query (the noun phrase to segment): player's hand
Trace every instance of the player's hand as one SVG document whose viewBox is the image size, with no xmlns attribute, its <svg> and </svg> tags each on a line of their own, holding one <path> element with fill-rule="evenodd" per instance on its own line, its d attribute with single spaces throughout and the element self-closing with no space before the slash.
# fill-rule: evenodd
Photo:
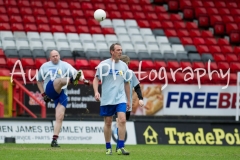
<svg viewBox="0 0 240 160">
<path fill-rule="evenodd" d="M 143 100 L 139 100 L 139 103 L 140 107 L 143 107 L 144 103 Z"/>
<path fill-rule="evenodd" d="M 127 112 L 130 108 L 130 101 L 128 101 L 126 105 L 127 105 Z"/>
<path fill-rule="evenodd" d="M 95 94 L 95 99 L 96 101 L 100 101 L 100 93 L 98 92 L 96 93 Z"/>
<path fill-rule="evenodd" d="M 47 103 L 51 101 L 51 97 L 50 99 L 45 93 L 42 93 L 42 96 L 45 102 Z"/>
</svg>

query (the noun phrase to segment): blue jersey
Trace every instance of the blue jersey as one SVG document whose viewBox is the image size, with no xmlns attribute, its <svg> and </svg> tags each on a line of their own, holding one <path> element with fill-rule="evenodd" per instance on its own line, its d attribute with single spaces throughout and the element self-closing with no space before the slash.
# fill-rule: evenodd
<svg viewBox="0 0 240 160">
<path fill-rule="evenodd" d="M 124 84 L 129 79 L 130 79 L 131 74 L 128 69 L 128 66 L 123 62 L 119 60 L 117 63 L 113 63 L 112 59 L 108 59 L 103 61 L 98 65 L 98 67 L 95 76 L 99 78 L 98 79 L 102 81 L 102 85 L 101 102 L 100 106 L 110 105 L 114 105 L 122 103 L 126 103 L 126 95 L 125 91 Z"/>
<path fill-rule="evenodd" d="M 130 70 L 132 73 L 132 77 L 130 81 L 130 109 L 127 111 L 132 111 L 132 96 L 134 87 L 138 85 L 140 83 L 136 76 L 132 70 Z"/>
<path fill-rule="evenodd" d="M 50 61 L 43 64 L 40 68 L 38 72 L 38 81 L 44 81 L 44 91 L 45 91 L 47 83 L 51 80 L 55 80 L 56 78 L 71 77 L 77 73 L 77 70 L 72 67 L 69 63 L 59 60 L 58 64 L 55 64 Z M 65 86 L 61 89 L 64 89 L 64 91 L 67 95 L 66 90 L 67 86 Z"/>
</svg>

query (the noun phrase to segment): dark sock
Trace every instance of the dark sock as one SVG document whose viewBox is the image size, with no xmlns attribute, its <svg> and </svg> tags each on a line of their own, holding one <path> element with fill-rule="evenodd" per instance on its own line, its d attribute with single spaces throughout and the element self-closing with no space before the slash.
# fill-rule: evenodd
<svg viewBox="0 0 240 160">
<path fill-rule="evenodd" d="M 116 148 L 119 148 L 118 140 L 119 140 L 118 127 L 117 130 L 117 144 Z"/>
<path fill-rule="evenodd" d="M 109 141 L 107 144 L 106 142 L 106 149 L 111 149 L 111 145 Z"/>
<path fill-rule="evenodd" d="M 124 146 L 124 140 L 118 140 L 118 146 L 119 148 L 123 148 Z"/>
<path fill-rule="evenodd" d="M 53 140 L 57 140 L 58 139 L 58 135 L 53 135 Z"/>
</svg>

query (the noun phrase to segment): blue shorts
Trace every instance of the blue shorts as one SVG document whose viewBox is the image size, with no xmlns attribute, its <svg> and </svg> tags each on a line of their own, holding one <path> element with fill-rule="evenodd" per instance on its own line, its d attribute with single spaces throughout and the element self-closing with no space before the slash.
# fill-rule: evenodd
<svg viewBox="0 0 240 160">
<path fill-rule="evenodd" d="M 100 106 L 100 116 L 112 116 L 116 114 L 118 112 L 122 112 L 126 113 L 126 109 L 127 109 L 126 103 L 119 103 L 121 104 L 111 105 Z"/>
<path fill-rule="evenodd" d="M 49 81 L 47 84 L 45 92 L 48 97 L 54 100 L 55 105 L 55 109 L 58 103 L 59 103 L 65 107 L 65 108 L 67 107 L 68 99 L 67 95 L 63 92 L 65 91 L 63 89 L 59 95 L 55 90 L 53 85 L 53 81 Z"/>
</svg>

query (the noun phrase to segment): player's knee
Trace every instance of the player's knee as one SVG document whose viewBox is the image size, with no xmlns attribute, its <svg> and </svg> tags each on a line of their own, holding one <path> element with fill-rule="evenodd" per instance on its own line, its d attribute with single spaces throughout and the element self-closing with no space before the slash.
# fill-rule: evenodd
<svg viewBox="0 0 240 160">
<path fill-rule="evenodd" d="M 125 115 L 123 116 L 118 117 L 118 123 L 124 124 L 125 122 L 126 124 L 126 116 Z"/>
<path fill-rule="evenodd" d="M 57 113 L 56 116 L 56 121 L 63 121 L 64 117 L 64 113 Z"/>
</svg>

